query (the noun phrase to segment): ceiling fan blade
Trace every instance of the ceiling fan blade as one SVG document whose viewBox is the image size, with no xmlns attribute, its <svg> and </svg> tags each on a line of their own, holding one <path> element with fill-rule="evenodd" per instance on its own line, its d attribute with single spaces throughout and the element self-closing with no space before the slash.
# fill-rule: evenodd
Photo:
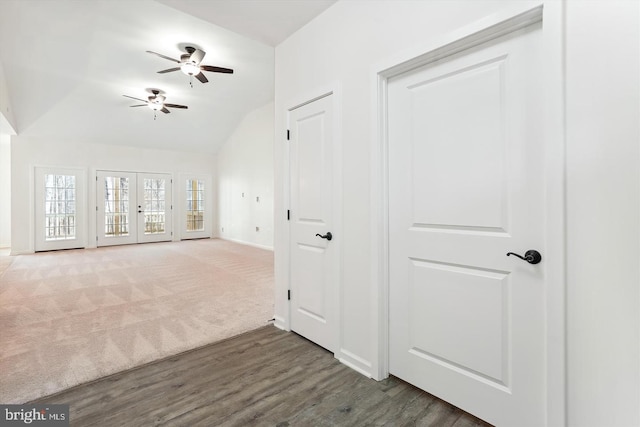
<svg viewBox="0 0 640 427">
<path fill-rule="evenodd" d="M 191 55 L 189 59 L 190 61 L 196 63 L 194 64 L 199 64 L 202 60 L 204 57 L 206 53 L 203 51 L 199 49 L 195 49 L 195 50 Z"/>
<path fill-rule="evenodd" d="M 164 107 L 159 111 L 161 111 L 166 114 L 170 113 L 170 111 L 165 107 Z"/>
<path fill-rule="evenodd" d="M 149 104 L 142 104 L 138 105 L 132 105 L 129 107 L 137 107 L 146 106 Z"/>
<path fill-rule="evenodd" d="M 200 82 L 204 83 L 208 82 L 208 80 L 201 71 L 199 74 L 195 75 L 195 76 Z"/>
<path fill-rule="evenodd" d="M 125 97 L 133 99 L 138 101 L 145 102 L 146 104 L 147 100 L 145 100 L 141 99 L 126 95 L 122 95 Z"/>
<path fill-rule="evenodd" d="M 211 72 L 224 73 L 232 74 L 234 72 L 233 69 L 226 68 L 213 66 L 206 65 L 202 65 L 199 67 L 203 70 Z"/>
<path fill-rule="evenodd" d="M 166 103 L 165 106 L 165 107 L 174 108 L 184 109 L 188 109 L 188 106 L 181 105 L 175 104 Z"/>
<path fill-rule="evenodd" d="M 162 58 L 178 63 L 180 63 L 180 61 L 161 54 L 156 52 L 150 51 L 145 51 L 148 53 L 153 54 Z"/>
<path fill-rule="evenodd" d="M 180 70 L 180 67 L 176 67 L 174 68 L 167 69 L 165 70 L 159 71 L 156 73 L 166 73 Z"/>
</svg>

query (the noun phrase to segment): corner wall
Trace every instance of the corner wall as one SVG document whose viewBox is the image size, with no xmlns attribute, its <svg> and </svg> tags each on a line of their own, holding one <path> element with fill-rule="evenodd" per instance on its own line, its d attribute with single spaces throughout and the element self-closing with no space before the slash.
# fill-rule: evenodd
<svg viewBox="0 0 640 427">
<path fill-rule="evenodd" d="M 274 104 L 270 103 L 249 113 L 240 124 L 229 139 L 219 151 L 217 156 L 218 186 L 218 225 L 215 233 L 222 238 L 269 249 L 273 249 L 273 199 L 274 189 L 273 176 L 274 172 L 273 151 L 273 114 Z"/>
<path fill-rule="evenodd" d="M 640 291 L 640 172 L 640 3 L 636 1 L 593 1 L 569 0 L 567 4 L 566 40 L 567 240 L 568 413 L 570 427 L 640 426 L 640 315 L 639 311 Z"/>
<path fill-rule="evenodd" d="M 3 203 L 0 203 L 0 248 L 7 248 L 11 247 L 11 158 L 10 135 L 4 134 L 0 131 L 0 199 Z"/>
</svg>

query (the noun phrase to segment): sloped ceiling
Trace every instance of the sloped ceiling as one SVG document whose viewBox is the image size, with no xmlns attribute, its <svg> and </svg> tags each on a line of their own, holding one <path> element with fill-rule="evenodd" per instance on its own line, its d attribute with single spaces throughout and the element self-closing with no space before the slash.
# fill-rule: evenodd
<svg viewBox="0 0 640 427">
<path fill-rule="evenodd" d="M 160 2 L 207 21 L 272 46 L 276 46 L 315 17 L 332 5 L 337 0 L 219 0 L 213 1 L 191 0 L 157 0 Z"/>
<path fill-rule="evenodd" d="M 86 142 L 215 153 L 247 113 L 273 100 L 274 50 L 272 46 L 213 24 L 153 0 L 118 1 L 102 0 L 0 0 L 0 60 L 3 66 L 18 134 L 60 141 Z M 155 72 L 178 65 L 145 52 L 151 50 L 177 59 L 189 43 L 207 52 L 202 63 L 235 69 L 235 74 L 206 73 L 210 83 L 202 84 L 194 79 L 191 89 L 188 77 L 180 72 L 161 74 Z M 124 94 L 144 99 L 148 97 L 147 88 L 163 89 L 169 103 L 188 105 L 188 110 L 172 109 L 170 114 L 159 114 L 155 121 L 153 111 L 145 107 L 129 108 L 138 102 L 125 98 Z"/>
</svg>

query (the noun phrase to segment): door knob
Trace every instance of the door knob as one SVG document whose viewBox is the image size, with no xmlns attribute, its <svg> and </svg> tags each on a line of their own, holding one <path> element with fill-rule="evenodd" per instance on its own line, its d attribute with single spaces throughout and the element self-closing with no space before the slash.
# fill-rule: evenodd
<svg viewBox="0 0 640 427">
<path fill-rule="evenodd" d="M 531 264 L 539 264 L 542 258 L 541 254 L 538 251 L 534 250 L 529 250 L 527 251 L 526 251 L 524 256 L 522 256 L 512 252 L 507 253 L 507 256 L 513 255 Z"/>
<path fill-rule="evenodd" d="M 326 232 L 328 233 L 324 235 L 318 234 L 315 235 L 319 237 L 321 238 L 326 239 L 329 241 L 331 241 L 333 236 L 331 232 Z"/>
</svg>

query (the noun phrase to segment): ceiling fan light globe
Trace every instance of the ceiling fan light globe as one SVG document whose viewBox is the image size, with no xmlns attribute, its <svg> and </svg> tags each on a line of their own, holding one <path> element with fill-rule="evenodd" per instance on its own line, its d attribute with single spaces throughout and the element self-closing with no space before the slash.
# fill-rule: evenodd
<svg viewBox="0 0 640 427">
<path fill-rule="evenodd" d="M 181 68 L 181 71 L 187 75 L 193 76 L 194 75 L 199 74 L 200 70 L 199 66 L 189 62 L 185 63 L 183 63 L 180 68 Z"/>
<path fill-rule="evenodd" d="M 149 102 L 148 104 L 149 108 L 155 111 L 161 110 L 163 108 L 163 104 L 161 103 Z"/>
</svg>

